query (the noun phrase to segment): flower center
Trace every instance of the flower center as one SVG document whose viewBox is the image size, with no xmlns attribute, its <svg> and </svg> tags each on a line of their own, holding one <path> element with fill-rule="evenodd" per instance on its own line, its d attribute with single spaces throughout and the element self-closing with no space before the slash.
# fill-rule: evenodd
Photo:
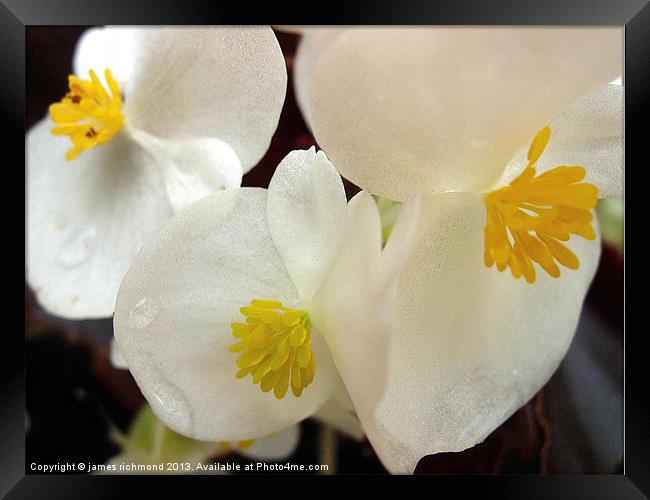
<svg viewBox="0 0 650 500">
<path fill-rule="evenodd" d="M 570 269 L 577 269 L 580 264 L 576 255 L 560 241 L 568 241 L 573 233 L 592 241 L 596 236 L 591 226 L 592 216 L 591 209 L 596 206 L 598 189 L 589 183 L 579 183 L 585 176 L 585 169 L 580 166 L 560 166 L 536 176 L 535 164 L 543 152 L 550 136 L 550 128 L 544 127 L 533 140 L 528 153 L 528 164 L 522 173 L 507 186 L 487 194 L 485 200 L 487 211 L 487 220 L 484 232 L 484 263 L 489 268 L 495 263 L 500 272 L 509 266 L 513 276 L 518 279 L 523 275 L 527 282 L 534 283 L 536 276 L 532 261 L 540 265 L 542 269 L 555 278 L 561 275 L 556 262 Z"/>
<path fill-rule="evenodd" d="M 110 69 L 105 69 L 105 79 L 110 91 L 110 95 L 104 87 L 93 70 L 89 70 L 90 80 L 83 80 L 74 75 L 68 76 L 69 91 L 60 101 L 49 106 L 51 117 L 56 125 L 52 130 L 53 135 L 67 135 L 74 146 L 66 152 L 66 160 L 72 160 L 85 150 L 91 149 L 108 141 L 123 127 L 125 120 L 122 110 L 122 102 L 118 83 L 113 79 Z"/>
<path fill-rule="evenodd" d="M 240 341 L 229 348 L 231 352 L 243 352 L 236 362 L 240 370 L 235 374 L 238 379 L 251 374 L 254 384 L 260 384 L 262 392 L 269 392 L 272 388 L 276 397 L 281 400 L 285 395 L 290 384 L 293 393 L 297 398 L 313 380 L 316 369 L 316 358 L 311 349 L 311 323 L 307 312 L 283 307 L 280 302 L 269 300 L 252 300 L 251 305 L 243 307 L 239 310 L 246 318 L 246 323 L 232 323 L 232 335 Z"/>
</svg>

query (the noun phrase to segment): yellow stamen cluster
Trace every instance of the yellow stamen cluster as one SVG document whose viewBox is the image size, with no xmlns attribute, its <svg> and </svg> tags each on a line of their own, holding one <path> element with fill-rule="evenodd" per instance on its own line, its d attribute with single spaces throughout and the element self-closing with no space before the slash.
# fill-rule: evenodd
<svg viewBox="0 0 650 500">
<path fill-rule="evenodd" d="M 597 187 L 587 183 L 579 183 L 585 176 L 585 169 L 580 166 L 560 166 L 536 176 L 535 164 L 543 152 L 550 136 L 550 129 L 546 127 L 535 136 L 528 153 L 528 164 L 522 173 L 507 186 L 486 195 L 487 221 L 484 231 L 484 262 L 488 268 L 495 264 L 500 272 L 509 267 L 513 276 L 518 279 L 523 275 L 527 282 L 534 284 L 536 277 L 533 261 L 537 263 L 553 278 L 561 276 L 556 261 L 569 269 L 577 269 L 580 264 L 576 255 L 559 241 L 568 241 L 573 233 L 593 241 L 596 236 L 591 226 L 592 216 L 591 209 L 597 205 Z"/>
<path fill-rule="evenodd" d="M 230 348 L 230 352 L 244 352 L 237 360 L 239 370 L 236 374 L 237 379 L 252 375 L 254 384 L 260 384 L 262 392 L 269 392 L 272 388 L 276 397 L 280 400 L 285 396 L 290 384 L 293 393 L 297 398 L 313 380 L 316 369 L 316 358 L 311 349 L 311 324 L 307 311 L 298 311 L 283 307 L 280 302 L 269 300 L 253 300 L 250 306 L 241 307 L 240 311 L 246 318 L 246 323 L 232 323 L 232 335 L 241 340 Z"/>
<path fill-rule="evenodd" d="M 66 160 L 72 160 L 84 151 L 95 147 L 108 141 L 123 127 L 125 120 L 122 110 L 122 102 L 118 84 L 113 78 L 109 69 L 105 70 L 105 79 L 110 91 L 110 95 L 104 87 L 93 70 L 89 70 L 90 80 L 84 80 L 69 74 L 69 91 L 61 101 L 50 105 L 49 109 L 52 119 L 56 125 L 52 130 L 53 135 L 64 135 L 69 137 L 72 142 L 73 146 L 66 154 Z"/>
</svg>

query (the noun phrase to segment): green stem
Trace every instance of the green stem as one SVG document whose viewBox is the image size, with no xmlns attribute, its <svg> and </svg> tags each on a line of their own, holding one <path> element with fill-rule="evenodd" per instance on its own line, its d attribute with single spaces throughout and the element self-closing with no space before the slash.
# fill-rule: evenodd
<svg viewBox="0 0 650 500">
<path fill-rule="evenodd" d="M 336 474 L 337 451 L 338 441 L 338 437 L 336 431 L 331 426 L 324 424 L 321 425 L 320 442 L 320 465 L 328 465 L 327 470 L 321 470 L 319 474 L 328 475 Z"/>
</svg>

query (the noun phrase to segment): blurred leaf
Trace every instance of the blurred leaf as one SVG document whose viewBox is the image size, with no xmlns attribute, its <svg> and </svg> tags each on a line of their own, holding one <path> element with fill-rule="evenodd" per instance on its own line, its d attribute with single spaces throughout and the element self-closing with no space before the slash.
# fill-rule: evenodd
<svg viewBox="0 0 650 500">
<path fill-rule="evenodd" d="M 401 203 L 382 197 L 377 197 L 375 198 L 380 214 L 382 233 L 382 242 L 384 246 L 387 242 L 393 227 L 399 215 Z"/>
<path fill-rule="evenodd" d="M 623 240 L 624 236 L 623 227 L 623 199 L 603 199 L 599 201 L 596 211 L 600 225 L 603 239 L 607 242 L 622 250 L 623 247 Z"/>
</svg>

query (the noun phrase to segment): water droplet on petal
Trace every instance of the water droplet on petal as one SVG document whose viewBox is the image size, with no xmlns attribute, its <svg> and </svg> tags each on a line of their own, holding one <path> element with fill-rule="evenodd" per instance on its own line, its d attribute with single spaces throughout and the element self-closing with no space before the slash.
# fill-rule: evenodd
<svg viewBox="0 0 650 500">
<path fill-rule="evenodd" d="M 60 255 L 60 259 L 63 264 L 69 266 L 78 266 L 87 260 L 94 249 L 96 238 L 96 228 L 91 228 L 84 231 L 72 235 L 61 245 L 62 249 Z"/>
<path fill-rule="evenodd" d="M 129 313 L 128 321 L 128 325 L 133 328 L 142 329 L 146 328 L 154 319 L 158 313 L 158 306 L 152 299 L 146 298 L 141 298 L 133 307 Z"/>
</svg>

